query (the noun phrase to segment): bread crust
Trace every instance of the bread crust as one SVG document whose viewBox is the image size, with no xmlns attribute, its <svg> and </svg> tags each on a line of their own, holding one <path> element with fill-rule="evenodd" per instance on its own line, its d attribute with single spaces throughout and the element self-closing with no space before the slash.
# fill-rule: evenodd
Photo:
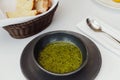
<svg viewBox="0 0 120 80">
<path fill-rule="evenodd" d="M 39 13 L 42 13 L 48 10 L 49 6 L 49 0 L 37 0 L 36 5 L 35 5 L 37 10 L 38 10 Z"/>
</svg>

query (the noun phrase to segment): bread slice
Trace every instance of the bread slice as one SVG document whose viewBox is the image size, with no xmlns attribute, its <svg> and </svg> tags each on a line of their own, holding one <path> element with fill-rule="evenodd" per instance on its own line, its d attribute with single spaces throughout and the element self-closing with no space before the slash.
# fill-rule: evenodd
<svg viewBox="0 0 120 80">
<path fill-rule="evenodd" d="M 40 13 L 42 13 L 48 10 L 52 5 L 52 1 L 50 0 L 17 0 L 16 9 L 16 11 L 12 12 L 6 12 L 6 13 L 9 19 L 10 18 L 24 17 L 29 16 L 34 16 Z"/>
<path fill-rule="evenodd" d="M 40 13 L 42 13 L 48 10 L 49 6 L 49 0 L 36 0 L 36 2 L 35 6 L 36 10 Z"/>
<path fill-rule="evenodd" d="M 29 10 L 23 11 L 17 10 L 19 11 L 9 12 L 5 13 L 7 14 L 8 18 L 15 18 L 20 17 L 33 16 L 37 15 L 37 10 L 35 10 L 27 11 Z"/>
<path fill-rule="evenodd" d="M 17 10 L 33 10 L 35 6 L 35 0 L 17 0 L 16 9 Z"/>
</svg>

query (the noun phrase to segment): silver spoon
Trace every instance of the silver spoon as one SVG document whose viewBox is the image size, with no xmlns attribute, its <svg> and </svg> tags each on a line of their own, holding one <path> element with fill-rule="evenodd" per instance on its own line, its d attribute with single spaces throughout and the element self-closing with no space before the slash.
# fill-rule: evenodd
<svg viewBox="0 0 120 80">
<path fill-rule="evenodd" d="M 104 32 L 105 33 L 111 37 L 115 40 L 120 43 L 120 41 L 118 40 L 114 37 L 108 33 L 107 33 L 104 31 L 103 31 L 101 25 L 100 27 L 100 23 L 99 25 L 98 22 L 92 19 L 87 18 L 86 20 L 87 24 L 90 28 L 96 32 Z"/>
</svg>

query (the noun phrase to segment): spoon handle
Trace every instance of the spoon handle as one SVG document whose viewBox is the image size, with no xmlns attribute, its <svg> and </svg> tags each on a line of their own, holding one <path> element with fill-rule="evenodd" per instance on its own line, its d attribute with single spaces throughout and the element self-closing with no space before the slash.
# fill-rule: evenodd
<svg viewBox="0 0 120 80">
<path fill-rule="evenodd" d="M 102 31 L 108 35 L 115 40 L 120 43 L 120 32 L 117 30 L 113 28 L 108 26 L 109 27 L 102 27 Z M 107 25 L 106 24 L 106 26 L 107 26 Z"/>
<path fill-rule="evenodd" d="M 103 32 L 111 37 L 119 43 L 120 43 L 120 41 L 114 37 L 110 34 L 104 31 Z"/>
</svg>

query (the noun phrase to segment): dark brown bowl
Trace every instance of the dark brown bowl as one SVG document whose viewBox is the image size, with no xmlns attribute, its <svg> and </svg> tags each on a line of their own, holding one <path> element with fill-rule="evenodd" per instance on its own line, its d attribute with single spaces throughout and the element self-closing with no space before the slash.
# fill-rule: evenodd
<svg viewBox="0 0 120 80">
<path fill-rule="evenodd" d="M 53 9 L 49 9 L 46 13 L 42 15 L 40 14 L 42 16 L 40 16 L 36 18 L 22 23 L 18 23 L 9 25 L 2 27 L 14 38 L 19 38 L 17 39 L 24 38 L 25 38 L 33 35 L 38 33 L 43 30 L 47 27 L 49 26 L 52 21 L 54 14 L 58 6 L 58 0 L 56 0 L 56 2 L 52 8 Z"/>
<path fill-rule="evenodd" d="M 49 74 L 59 76 L 67 76 L 75 73 L 79 71 L 87 64 L 88 56 L 87 48 L 82 40 L 82 39 L 79 38 L 71 33 L 70 33 L 66 31 L 54 31 L 56 32 L 52 31 L 54 32 L 49 32 L 41 35 L 40 37 L 39 35 L 39 39 L 36 43 L 34 47 L 32 60 L 33 60 L 34 63 L 38 69 L 39 70 L 40 69 Z M 55 73 L 48 71 L 45 69 L 39 64 L 37 58 L 38 60 L 38 56 L 40 52 L 41 50 L 42 52 L 42 48 L 43 50 L 45 46 L 50 43 L 55 42 L 57 41 L 60 41 L 69 42 L 74 44 L 80 49 L 82 54 L 82 58 L 83 58 L 81 66 L 77 69 L 71 72 L 65 73 L 63 74 Z"/>
<path fill-rule="evenodd" d="M 78 33 L 70 31 L 54 31 L 52 32 L 46 33 L 39 36 L 30 41 L 25 47 L 23 51 L 21 56 L 20 63 L 21 70 L 23 74 L 27 79 L 28 80 L 94 80 L 95 78 L 98 74 L 100 70 L 102 63 L 102 58 L 99 50 L 95 44 L 88 38 Z M 33 54 L 36 43 L 40 41 L 39 40 L 45 35 L 48 36 L 51 34 L 56 33 L 59 32 L 65 33 L 71 35 L 72 35 L 83 41 L 84 45 L 87 47 L 88 57 L 87 63 L 82 69 L 77 72 L 76 72 L 73 74 L 66 76 L 62 76 L 52 75 L 44 71 L 39 67 L 34 59 L 34 58 Z"/>
</svg>

